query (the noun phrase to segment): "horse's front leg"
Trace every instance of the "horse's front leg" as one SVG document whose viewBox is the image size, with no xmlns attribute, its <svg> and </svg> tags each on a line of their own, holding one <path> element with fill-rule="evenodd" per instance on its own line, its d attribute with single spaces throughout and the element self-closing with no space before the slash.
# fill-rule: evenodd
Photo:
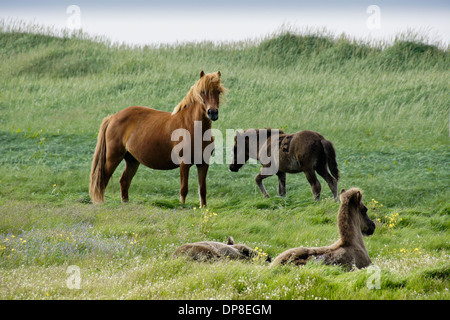
<svg viewBox="0 0 450 320">
<path fill-rule="evenodd" d="M 263 184 L 262 180 L 270 176 L 271 175 L 262 175 L 261 172 L 256 175 L 255 180 L 256 183 L 260 189 L 264 197 L 268 198 L 270 197 L 265 188 Z"/>
<path fill-rule="evenodd" d="M 189 172 L 191 165 L 191 164 L 180 163 L 180 197 L 181 203 L 185 204 L 185 200 L 188 192 L 188 186 Z"/>
<path fill-rule="evenodd" d="M 208 164 L 204 164 L 200 165 L 197 165 L 198 180 L 199 188 L 199 192 L 201 207 L 207 206 L 206 205 L 206 179 L 207 173 L 209 166 Z"/>
</svg>

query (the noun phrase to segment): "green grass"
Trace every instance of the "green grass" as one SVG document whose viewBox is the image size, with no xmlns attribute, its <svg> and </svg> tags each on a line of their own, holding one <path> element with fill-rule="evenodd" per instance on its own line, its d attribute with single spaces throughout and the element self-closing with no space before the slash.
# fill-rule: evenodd
<svg viewBox="0 0 450 320">
<path fill-rule="evenodd" d="M 450 188 L 449 93 L 449 51 L 412 35 L 402 35 L 392 44 L 359 42 L 325 33 L 300 34 L 289 30 L 270 35 L 259 41 L 221 44 L 199 43 L 137 48 L 113 45 L 103 39 L 92 39 L 82 34 L 57 36 L 36 26 L 14 28 L 2 22 L 0 36 L 0 295 L 1 299 L 405 299 L 449 299 Z M 314 203 L 309 185 L 302 174 L 287 176 L 287 198 L 276 197 L 276 177 L 264 180 L 271 199 L 263 199 L 253 179 L 258 171 L 258 165 L 245 165 L 238 174 L 230 172 L 226 164 L 211 165 L 208 176 L 208 211 L 199 209 L 195 169 L 191 171 L 187 204 L 179 204 L 179 171 L 154 171 L 141 166 L 132 183 L 129 204 L 121 204 L 118 183 L 124 164 L 120 165 L 106 194 L 106 204 L 99 206 L 90 204 L 88 195 L 89 173 L 99 125 L 104 117 L 131 105 L 145 105 L 169 111 L 182 99 L 202 69 L 208 72 L 221 70 L 224 85 L 230 90 L 213 127 L 221 130 L 268 126 L 292 132 L 306 129 L 318 131 L 335 144 L 341 175 L 340 188 L 359 187 L 363 189 L 370 216 L 378 224 L 375 234 L 365 240 L 372 262 L 381 269 L 380 289 L 368 290 L 367 283 L 371 274 L 366 270 L 344 272 L 341 268 L 312 263 L 300 268 L 291 266 L 272 268 L 263 263 L 222 262 L 215 264 L 173 260 L 170 255 L 181 244 L 205 239 L 223 241 L 231 234 L 237 241 L 261 249 L 273 257 L 291 247 L 328 245 L 337 239 L 336 216 L 338 205 L 332 201 L 331 192 L 322 179 L 323 200 Z M 82 279 L 80 290 L 67 289 L 68 265 L 79 265 Z"/>
</svg>

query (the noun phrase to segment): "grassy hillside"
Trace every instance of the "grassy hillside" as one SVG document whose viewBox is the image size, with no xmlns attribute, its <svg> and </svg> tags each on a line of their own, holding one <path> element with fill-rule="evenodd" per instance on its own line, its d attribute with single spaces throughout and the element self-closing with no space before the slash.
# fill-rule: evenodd
<svg viewBox="0 0 450 320">
<path fill-rule="evenodd" d="M 450 60 L 448 51 L 411 36 L 401 36 L 391 45 L 364 43 L 320 33 L 303 34 L 287 31 L 268 36 L 263 40 L 224 44 L 198 43 L 136 48 L 116 45 L 82 35 L 56 37 L 24 30 L 12 30 L 3 23 L 0 39 L 0 298 L 25 299 L 103 298 L 150 299 L 228 298 L 235 299 L 449 299 L 450 187 L 449 92 Z M 339 188 L 359 187 L 363 189 L 371 218 L 376 220 L 377 226 L 374 236 L 364 239 L 373 263 L 381 269 L 381 289 L 369 290 L 366 285 L 371 273 L 364 269 L 347 273 L 338 267 L 310 264 L 302 268 L 288 266 L 270 269 L 263 263 L 249 264 L 238 262 L 203 264 L 171 259 L 171 254 L 180 244 L 204 239 L 223 241 L 231 234 L 237 241 L 261 249 L 273 257 L 290 247 L 327 245 L 337 240 L 336 217 L 338 205 L 332 201 L 330 190 L 322 179 L 323 201 L 313 202 L 310 188 L 303 174 L 287 176 L 287 198 L 276 197 L 276 178 L 265 179 L 265 185 L 272 198 L 263 199 L 253 179 L 259 165 L 247 165 L 238 173 L 229 172 L 227 164 L 211 166 L 208 176 L 208 210 L 198 208 L 196 172 L 191 170 L 190 192 L 185 205 L 179 203 L 179 171 L 154 171 L 141 166 L 131 185 L 129 204 L 121 205 L 118 183 L 124 164 L 114 174 L 114 184 L 107 189 L 106 204 L 99 206 L 89 204 L 88 189 L 90 165 L 99 126 L 104 117 L 132 105 L 143 105 L 169 111 L 181 100 L 201 72 L 221 71 L 223 83 L 229 90 L 214 127 L 220 130 L 268 126 L 292 132 L 306 129 L 320 132 L 335 144 L 341 176 Z M 82 281 L 80 290 L 67 289 L 68 265 L 79 265 Z"/>
</svg>

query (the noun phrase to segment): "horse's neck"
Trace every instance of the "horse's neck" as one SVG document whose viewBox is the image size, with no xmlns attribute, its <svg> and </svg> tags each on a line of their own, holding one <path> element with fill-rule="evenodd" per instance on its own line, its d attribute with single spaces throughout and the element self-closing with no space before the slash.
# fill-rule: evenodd
<svg viewBox="0 0 450 320">
<path fill-rule="evenodd" d="M 341 206 L 338 218 L 338 225 L 340 237 L 340 240 L 343 246 L 355 245 L 359 245 L 364 247 L 364 243 L 361 232 L 359 224 L 356 219 L 357 219 L 354 212 L 349 210 L 355 210 L 352 208 L 348 206 L 350 205 L 346 204 Z"/>
<path fill-rule="evenodd" d="M 270 134 L 273 132 L 268 132 L 267 130 L 263 130 L 266 132 L 262 134 L 260 130 L 256 130 L 257 141 L 256 146 L 257 144 L 255 160 L 261 161 L 260 160 L 260 152 L 262 151 L 267 156 L 273 155 L 272 152 L 273 152 L 277 153 L 279 149 L 278 140 L 278 139 L 280 135 L 278 134 Z"/>
<path fill-rule="evenodd" d="M 261 143 L 259 130 L 253 129 L 251 131 L 249 130 L 245 132 L 246 137 L 248 137 L 248 145 L 246 142 L 246 149 L 248 150 L 249 158 L 257 160 L 259 160 L 260 143 L 261 144 L 262 144 L 266 141 L 262 142 Z"/>
<path fill-rule="evenodd" d="M 203 131 L 210 129 L 211 129 L 212 124 L 210 119 L 206 116 L 203 105 L 199 104 L 201 103 L 197 103 L 194 106 L 194 111 L 195 109 L 194 113 L 193 111 L 194 121 L 202 121 L 202 127 Z"/>
<path fill-rule="evenodd" d="M 193 127 L 195 122 L 198 121 L 202 123 L 202 132 L 207 131 L 205 130 L 211 129 L 211 121 L 206 115 L 204 111 L 203 107 L 204 106 L 199 103 L 195 103 L 191 105 L 190 105 L 185 108 L 180 112 L 179 117 L 182 117 L 184 125 L 184 127 L 189 128 Z"/>
</svg>

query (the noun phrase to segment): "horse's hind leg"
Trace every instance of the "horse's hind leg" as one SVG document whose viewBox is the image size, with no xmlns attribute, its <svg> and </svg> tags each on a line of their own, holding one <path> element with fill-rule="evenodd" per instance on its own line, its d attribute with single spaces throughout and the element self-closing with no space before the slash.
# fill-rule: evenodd
<svg viewBox="0 0 450 320">
<path fill-rule="evenodd" d="M 104 193 L 109 181 L 117 167 L 123 159 L 124 158 L 124 154 L 119 150 L 118 150 L 113 147 L 109 147 L 107 150 L 105 165 L 105 172 L 103 188 L 102 192 Z"/>
<path fill-rule="evenodd" d="M 132 180 L 138 169 L 140 163 L 129 153 L 126 153 L 125 157 L 124 157 L 126 164 L 124 171 L 120 179 L 120 183 L 122 202 L 128 202 L 129 200 L 129 196 L 128 191 Z"/>
<path fill-rule="evenodd" d="M 286 173 L 281 171 L 278 171 L 277 173 L 279 185 L 278 183 L 278 192 L 279 196 L 285 197 L 286 195 Z"/>
<path fill-rule="evenodd" d="M 330 175 L 326 166 L 320 166 L 322 167 L 316 169 L 317 173 L 322 177 L 324 178 L 332 192 L 335 200 L 337 202 L 339 201 L 338 194 L 338 182 L 335 178 Z"/>
<path fill-rule="evenodd" d="M 311 186 L 312 191 L 314 198 L 316 201 L 320 200 L 321 189 L 321 185 L 315 173 L 314 169 L 304 169 L 304 172 L 307 179 Z"/>
<path fill-rule="evenodd" d="M 256 183 L 260 189 L 264 197 L 268 198 L 270 197 L 265 188 L 263 184 L 262 180 L 270 176 L 271 175 L 262 175 L 261 172 L 256 175 L 255 180 Z"/>
</svg>

